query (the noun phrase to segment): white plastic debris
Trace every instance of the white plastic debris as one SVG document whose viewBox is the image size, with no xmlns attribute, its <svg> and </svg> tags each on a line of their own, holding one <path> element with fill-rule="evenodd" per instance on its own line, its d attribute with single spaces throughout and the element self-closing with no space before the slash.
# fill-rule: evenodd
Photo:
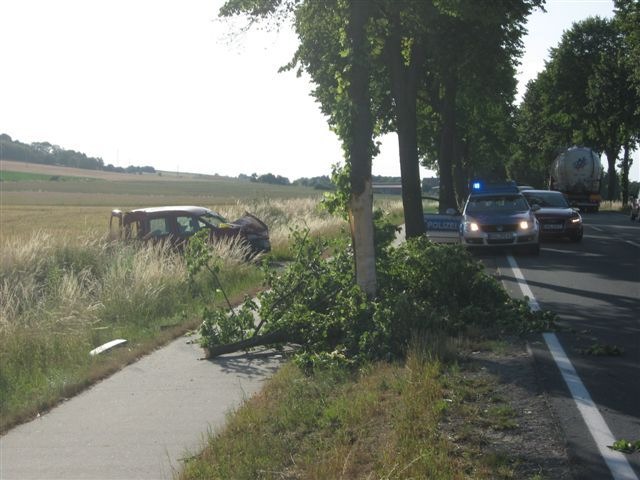
<svg viewBox="0 0 640 480">
<path fill-rule="evenodd" d="M 94 356 L 104 352 L 121 345 L 127 342 L 127 340 L 123 339 L 115 339 L 100 346 L 94 349 L 89 352 L 91 356 Z"/>
</svg>

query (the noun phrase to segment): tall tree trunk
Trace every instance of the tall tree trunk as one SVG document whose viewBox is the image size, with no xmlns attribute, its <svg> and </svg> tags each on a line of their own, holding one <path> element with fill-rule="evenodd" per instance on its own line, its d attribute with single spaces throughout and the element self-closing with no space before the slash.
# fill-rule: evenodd
<svg viewBox="0 0 640 480">
<path fill-rule="evenodd" d="M 615 169 L 615 165 L 617 157 L 619 153 L 620 147 L 608 147 L 604 150 L 607 157 L 608 167 L 608 185 L 607 200 L 616 200 L 616 192 L 618 188 L 617 173 Z"/>
<path fill-rule="evenodd" d="M 421 236 L 425 233 L 424 215 L 423 214 L 419 162 L 417 150 L 417 130 L 415 105 L 416 101 L 415 96 L 413 100 L 405 101 L 403 105 L 397 104 L 398 141 L 404 217 L 406 238 Z"/>
<path fill-rule="evenodd" d="M 373 204 L 371 170 L 373 121 L 371 113 L 370 99 L 368 51 L 365 28 L 370 14 L 368 1 L 351 0 L 349 24 L 347 29 L 352 49 L 351 68 L 349 74 L 349 93 L 351 105 L 350 119 L 352 136 L 348 139 L 344 139 L 348 142 L 348 152 L 351 168 L 350 172 L 351 194 L 349 205 L 349 220 L 354 251 L 357 283 L 370 298 L 376 295 L 377 286 L 375 260 L 373 218 L 372 209 Z"/>
<path fill-rule="evenodd" d="M 465 201 L 468 195 L 469 183 L 465 166 L 465 159 L 468 152 L 467 145 L 462 139 L 457 138 L 454 144 L 454 152 L 453 173 L 456 196 L 458 205 L 462 205 Z"/>
<path fill-rule="evenodd" d="M 402 54 L 402 39 L 400 33 L 400 18 L 396 11 L 392 18 L 391 34 L 387 41 L 387 57 L 391 74 L 392 93 L 395 101 L 395 114 L 397 125 L 403 206 L 406 238 L 422 236 L 425 232 L 425 226 L 423 213 L 417 138 L 417 89 L 424 53 L 421 43 L 417 42 L 412 46 L 410 62 L 407 66 Z"/>
<path fill-rule="evenodd" d="M 453 208 L 457 209 L 457 205 L 453 177 L 453 170 L 454 148 L 456 124 L 455 114 L 456 84 L 454 76 L 452 72 L 448 72 L 445 77 L 443 86 L 444 92 L 444 96 L 442 104 L 442 128 L 440 146 L 440 152 L 438 160 L 439 178 L 440 182 L 439 191 L 439 209 L 440 213 L 444 213 L 448 208 Z"/>
<path fill-rule="evenodd" d="M 623 205 L 627 205 L 629 198 L 629 173 L 633 160 L 630 155 L 630 149 L 629 140 L 627 140 L 624 145 L 624 155 L 621 167 L 621 177 L 622 197 L 622 201 Z"/>
</svg>

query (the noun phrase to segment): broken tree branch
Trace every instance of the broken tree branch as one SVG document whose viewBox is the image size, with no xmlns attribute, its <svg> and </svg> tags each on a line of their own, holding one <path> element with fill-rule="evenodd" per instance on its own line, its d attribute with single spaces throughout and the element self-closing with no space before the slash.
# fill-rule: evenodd
<svg viewBox="0 0 640 480">
<path fill-rule="evenodd" d="M 211 359 L 223 355 L 260 346 L 265 346 L 273 344 L 296 343 L 300 343 L 300 339 L 296 332 L 292 332 L 284 330 L 276 330 L 276 331 L 261 335 L 255 335 L 247 339 L 227 344 L 223 344 L 212 347 L 205 347 L 205 359 Z"/>
</svg>

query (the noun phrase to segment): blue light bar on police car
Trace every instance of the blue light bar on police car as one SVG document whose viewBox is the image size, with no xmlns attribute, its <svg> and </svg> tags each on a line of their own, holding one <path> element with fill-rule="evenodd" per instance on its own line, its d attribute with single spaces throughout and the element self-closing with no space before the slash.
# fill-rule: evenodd
<svg viewBox="0 0 640 480">
<path fill-rule="evenodd" d="M 494 193 L 519 193 L 516 182 L 513 181 L 495 182 L 486 183 L 482 181 L 478 180 L 471 181 L 471 191 L 476 194 L 485 193 L 489 194 Z"/>
</svg>

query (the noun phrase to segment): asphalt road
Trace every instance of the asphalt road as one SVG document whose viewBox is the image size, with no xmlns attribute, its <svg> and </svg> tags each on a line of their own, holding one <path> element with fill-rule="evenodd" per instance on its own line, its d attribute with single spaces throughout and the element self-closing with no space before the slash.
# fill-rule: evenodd
<svg viewBox="0 0 640 480">
<path fill-rule="evenodd" d="M 174 471 L 180 469 L 182 459 L 200 451 L 208 432 L 223 424 L 227 413 L 262 387 L 264 379 L 271 376 L 280 365 L 282 357 L 271 352 L 230 355 L 212 361 L 200 360 L 202 350 L 182 337 L 136 362 L 32 421 L 12 429 L 0 438 L 0 480 L 55 479 L 123 479 L 172 479 Z"/>
<path fill-rule="evenodd" d="M 525 281 L 519 281 L 505 254 L 482 255 L 485 264 L 497 274 L 514 297 L 523 298 L 521 285 L 525 282 L 540 308 L 559 314 L 561 331 L 555 333 L 559 342 L 595 405 L 592 414 L 600 414 L 615 440 L 640 440 L 640 224 L 621 214 L 603 212 L 584 215 L 586 233 L 581 244 L 560 240 L 543 242 L 540 257 L 512 255 Z M 619 455 L 601 444 L 606 437 L 600 436 L 597 428 L 594 436 L 593 420 L 580 412 L 587 402 L 581 397 L 575 400 L 543 337 L 532 338 L 531 345 L 540 377 L 549 395 L 553 409 L 565 433 L 575 479 L 640 478 L 640 453 Z M 604 349 L 619 350 L 620 356 L 592 354 Z M 609 452 L 619 456 L 607 460 Z M 618 463 L 622 469 L 615 470 Z"/>
</svg>

